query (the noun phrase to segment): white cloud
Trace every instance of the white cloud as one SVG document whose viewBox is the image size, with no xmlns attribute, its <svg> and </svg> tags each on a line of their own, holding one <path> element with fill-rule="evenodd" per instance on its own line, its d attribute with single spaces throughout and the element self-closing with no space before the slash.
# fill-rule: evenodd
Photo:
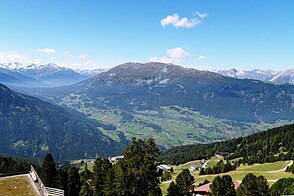
<svg viewBox="0 0 294 196">
<path fill-rule="evenodd" d="M 207 17 L 208 15 L 208 14 L 204 12 L 200 13 L 202 12 L 197 12 L 193 15 L 197 15 L 200 19 L 203 19 Z"/>
<path fill-rule="evenodd" d="M 208 58 L 206 57 L 201 55 L 197 58 L 200 60 L 206 60 Z"/>
<path fill-rule="evenodd" d="M 207 17 L 207 13 L 204 13 L 196 12 L 194 15 L 198 16 L 195 18 L 189 19 L 185 17 L 181 18 L 180 17 L 177 13 L 173 14 L 174 15 L 169 15 L 162 19 L 160 22 L 163 27 L 170 25 L 172 25 L 177 28 L 191 28 L 201 23 L 203 19 Z"/>
<path fill-rule="evenodd" d="M 44 48 L 42 49 L 36 49 L 37 52 L 46 53 L 47 54 L 51 54 L 56 53 L 56 50 L 51 48 Z"/>
<path fill-rule="evenodd" d="M 188 57 L 189 55 L 190 54 L 183 49 L 181 48 L 171 48 L 173 49 L 168 49 L 166 52 L 167 56 L 165 57 L 151 57 L 147 60 L 150 62 L 160 62 L 165 63 L 180 64 L 186 60 Z"/>
<path fill-rule="evenodd" d="M 17 62 L 26 65 L 34 63 L 37 63 L 35 62 L 40 60 L 38 59 L 36 59 L 36 61 L 31 59 L 25 55 L 18 52 L 12 51 L 7 51 L 5 52 L 0 52 L 0 63 L 6 64 L 10 63 L 14 63 Z"/>
</svg>

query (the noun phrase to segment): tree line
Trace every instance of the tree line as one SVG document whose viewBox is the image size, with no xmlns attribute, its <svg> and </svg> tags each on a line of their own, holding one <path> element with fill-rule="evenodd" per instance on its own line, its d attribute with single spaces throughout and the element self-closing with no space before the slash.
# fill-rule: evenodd
<svg viewBox="0 0 294 196">
<path fill-rule="evenodd" d="M 272 162 L 282 160 L 292 160 L 294 157 L 294 143 L 292 142 L 294 139 L 294 124 L 291 124 L 271 129 L 244 137 L 236 138 L 221 142 L 217 142 L 208 144 L 201 144 L 178 146 L 172 148 L 160 154 L 157 158 L 158 161 L 164 162 L 168 164 L 178 165 L 193 160 L 208 159 L 218 153 L 223 152 L 227 152 L 228 154 L 227 158 L 231 159 L 240 158 L 239 163 L 250 163 L 248 164 L 259 163 Z"/>
<path fill-rule="evenodd" d="M 8 157 L 0 155 L 0 174 L 3 173 L 3 174 L 6 173 L 23 172 L 28 171 L 30 170 L 30 166 L 32 164 L 27 161 L 21 160 L 22 159 L 17 159 L 17 160 L 10 157 Z"/>
<path fill-rule="evenodd" d="M 225 164 L 223 160 L 220 160 L 216 165 L 212 167 L 208 167 L 204 169 L 201 169 L 199 175 L 214 174 L 216 174 L 225 173 L 236 169 L 237 165 L 236 163 L 234 164 L 232 164 L 227 160 Z"/>
</svg>

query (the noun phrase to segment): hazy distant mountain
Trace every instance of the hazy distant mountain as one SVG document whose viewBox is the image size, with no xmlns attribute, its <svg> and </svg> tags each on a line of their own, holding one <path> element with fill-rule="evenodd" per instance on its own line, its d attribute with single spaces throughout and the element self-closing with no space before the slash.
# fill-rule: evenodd
<svg viewBox="0 0 294 196">
<path fill-rule="evenodd" d="M 52 105 L 48 103 L 32 97 L 17 93 L 0 84 L 0 136 L 0 152 L 14 156 L 29 157 L 44 157 L 46 153 L 51 152 L 57 160 L 79 159 L 85 157 L 107 156 L 120 154 L 124 145 L 119 144 L 101 133 L 100 129 L 107 129 L 109 126 L 87 119 L 80 115 L 73 114 L 60 107 Z"/>
<path fill-rule="evenodd" d="M 213 72 L 215 72 L 225 76 L 230 77 L 241 79 L 251 79 L 265 81 L 269 82 L 284 83 L 290 83 L 294 84 L 294 69 L 287 70 L 283 71 L 260 70 L 256 69 L 250 71 L 233 69 L 228 69 L 230 70 L 218 70 Z"/>
<path fill-rule="evenodd" d="M 96 76 L 77 84 L 63 88 L 41 90 L 37 94 L 55 101 L 57 103 L 74 109 L 85 114 L 92 119 L 98 119 L 116 126 L 120 132 L 104 132 L 113 138 L 117 138 L 117 133 L 123 132 L 129 140 L 132 136 L 141 137 L 153 137 L 157 138 L 158 143 L 166 147 L 182 144 L 222 140 L 263 130 L 274 125 L 283 124 L 294 120 L 294 111 L 293 104 L 294 86 L 286 84 L 282 85 L 267 83 L 255 80 L 241 80 L 224 76 L 211 72 L 190 69 L 170 64 L 156 63 L 141 64 L 137 63 L 127 63 L 118 66 L 106 72 L 101 73 Z"/>
<path fill-rule="evenodd" d="M 0 83 L 7 84 L 5 85 L 22 86 L 28 86 L 33 87 L 40 86 L 44 86 L 47 85 L 43 82 L 37 79 L 20 73 L 14 70 L 12 70 L 5 68 L 0 67 Z"/>
<path fill-rule="evenodd" d="M 0 82 L 3 82 L 4 84 L 16 86 L 35 87 L 52 87 L 70 85 L 81 81 L 89 78 L 95 75 L 103 70 L 96 69 L 98 70 L 79 70 L 80 73 L 69 68 L 61 67 L 55 64 L 49 64 L 39 65 L 33 64 L 25 66 L 25 65 L 18 63 L 11 63 L 7 64 L 0 64 L 0 74 L 3 74 L 2 80 L 0 77 Z"/>
<path fill-rule="evenodd" d="M 294 69 L 290 69 L 292 70 L 281 71 L 276 73 L 270 81 L 273 82 L 277 82 L 290 83 L 294 84 Z"/>
<path fill-rule="evenodd" d="M 32 64 L 25 68 L 23 68 L 15 69 L 19 72 L 23 74 L 40 80 L 45 82 L 50 86 L 60 86 L 73 84 L 81 81 L 88 78 L 88 77 L 83 76 L 73 70 L 68 68 L 60 67 L 55 64 L 36 65 Z"/>
</svg>

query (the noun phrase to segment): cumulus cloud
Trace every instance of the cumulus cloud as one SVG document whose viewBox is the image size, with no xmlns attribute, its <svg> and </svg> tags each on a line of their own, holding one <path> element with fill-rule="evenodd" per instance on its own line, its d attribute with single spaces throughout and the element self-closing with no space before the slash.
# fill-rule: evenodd
<svg viewBox="0 0 294 196">
<path fill-rule="evenodd" d="M 150 62 L 158 62 L 165 63 L 180 64 L 186 60 L 188 58 L 189 54 L 189 53 L 182 48 L 171 48 L 173 49 L 168 49 L 166 52 L 166 57 L 151 57 L 147 60 Z"/>
<path fill-rule="evenodd" d="M 172 15 L 169 15 L 162 19 L 160 22 L 163 27 L 170 25 L 172 25 L 177 28 L 191 28 L 199 24 L 203 21 L 203 19 L 207 17 L 207 13 L 203 13 L 197 12 L 194 15 L 197 17 L 189 19 L 186 17 L 180 18 L 180 16 L 176 13 Z"/>
<path fill-rule="evenodd" d="M 208 58 L 206 57 L 201 55 L 197 58 L 200 60 L 206 60 Z"/>
<path fill-rule="evenodd" d="M 36 49 L 37 52 L 46 53 L 47 54 L 51 54 L 56 53 L 56 50 L 51 48 L 44 48 L 42 49 Z"/>
</svg>

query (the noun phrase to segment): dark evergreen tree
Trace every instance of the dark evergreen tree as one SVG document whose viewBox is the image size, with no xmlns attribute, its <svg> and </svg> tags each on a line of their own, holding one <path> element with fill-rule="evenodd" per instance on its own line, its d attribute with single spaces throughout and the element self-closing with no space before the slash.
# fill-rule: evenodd
<svg viewBox="0 0 294 196">
<path fill-rule="evenodd" d="M 220 160 L 216 165 L 211 168 L 212 167 L 205 168 L 207 169 L 202 169 L 199 174 L 200 175 L 210 174 L 214 174 L 225 173 L 232 170 L 235 170 L 237 166 L 237 164 L 232 165 L 228 160 L 226 164 L 225 164 L 223 160 Z"/>
<path fill-rule="evenodd" d="M 92 196 L 94 193 L 92 189 L 91 181 L 92 177 L 92 173 L 88 170 L 87 163 L 85 163 L 85 169 L 81 172 L 80 176 L 82 177 L 80 179 L 81 183 L 81 187 L 80 196 Z"/>
<path fill-rule="evenodd" d="M 294 185 L 294 178 L 283 178 L 281 179 L 280 179 L 276 182 L 270 187 L 270 195 L 272 196 L 276 196 L 285 195 L 285 189 L 286 189 L 292 185 Z"/>
<path fill-rule="evenodd" d="M 74 167 L 73 167 L 68 170 L 68 195 L 71 196 L 78 196 L 80 191 L 80 176 L 78 172 L 78 169 Z"/>
<path fill-rule="evenodd" d="M 175 181 L 172 181 L 169 186 L 167 190 L 167 195 L 165 196 L 182 196 L 182 192 L 181 194 L 180 191 L 178 187 L 174 182 Z"/>
<path fill-rule="evenodd" d="M 60 168 L 57 173 L 57 188 L 64 190 L 64 195 L 67 196 L 68 196 L 68 175 L 67 168 Z"/>
<path fill-rule="evenodd" d="M 106 184 L 106 177 L 107 173 L 109 173 L 112 168 L 112 164 L 109 161 L 109 160 L 105 158 L 106 159 L 97 158 L 95 161 L 93 168 L 93 177 L 92 184 L 95 188 L 95 195 L 104 195 L 104 191 Z"/>
<path fill-rule="evenodd" d="M 159 186 L 159 178 L 160 176 L 157 170 L 155 162 L 155 157 L 158 155 L 159 151 L 155 144 L 154 139 L 143 140 L 132 138 L 132 144 L 126 147 L 123 154 L 124 158 L 117 163 L 117 180 L 117 186 L 118 190 L 121 195 L 148 195 L 161 194 Z"/>
<path fill-rule="evenodd" d="M 269 195 L 269 185 L 266 178 L 263 176 L 261 175 L 257 177 L 258 191 L 260 196 L 265 196 Z"/>
<path fill-rule="evenodd" d="M 286 195 L 294 195 L 294 184 L 291 185 L 285 189 L 283 194 Z"/>
<path fill-rule="evenodd" d="M 28 171 L 30 170 L 30 166 L 32 163 L 23 160 L 15 159 L 14 159 L 10 157 L 1 156 L 0 154 L 0 173 L 8 173 L 19 172 Z M 34 168 L 37 169 L 36 167 L 34 164 Z"/>
<path fill-rule="evenodd" d="M 234 196 L 236 195 L 235 186 L 231 177 L 232 176 L 227 175 L 223 175 L 225 176 L 222 176 L 222 179 L 225 191 L 224 192 L 226 196 Z"/>
<path fill-rule="evenodd" d="M 42 164 L 42 174 L 43 179 L 42 180 L 45 185 L 45 186 L 52 187 L 56 187 L 56 180 L 57 174 L 55 162 L 51 154 L 47 154 Z"/>
<path fill-rule="evenodd" d="M 210 184 L 210 188 L 211 194 L 210 195 L 216 196 L 220 196 L 224 195 L 225 190 L 223 182 L 220 176 L 216 176 L 218 177 L 215 177 L 211 185 Z"/>
<path fill-rule="evenodd" d="M 116 186 L 115 181 L 115 167 L 114 167 L 110 169 L 109 169 L 107 173 L 106 172 L 105 181 L 105 186 L 103 190 L 104 194 L 107 196 L 116 196 L 117 194 Z"/>
<path fill-rule="evenodd" d="M 177 176 L 176 180 L 176 184 L 181 194 L 182 193 L 186 196 L 191 195 L 191 191 L 193 190 L 194 186 L 194 177 L 193 177 L 188 169 L 185 169 Z"/>
<path fill-rule="evenodd" d="M 242 182 L 237 190 L 237 195 L 240 196 L 265 196 L 269 195 L 269 186 L 266 180 L 263 176 L 256 177 L 254 174 L 250 173 L 246 175 L 242 181 Z"/>
</svg>

